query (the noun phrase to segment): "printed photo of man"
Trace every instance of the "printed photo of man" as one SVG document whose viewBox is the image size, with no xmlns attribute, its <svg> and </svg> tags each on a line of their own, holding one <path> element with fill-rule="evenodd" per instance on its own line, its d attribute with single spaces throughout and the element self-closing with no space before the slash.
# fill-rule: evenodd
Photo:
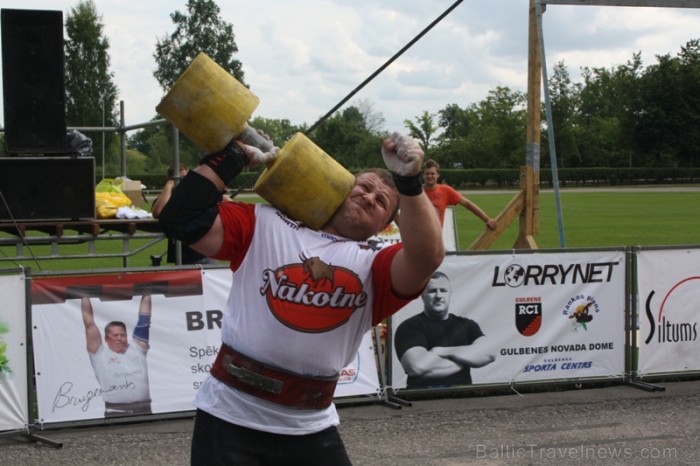
<svg viewBox="0 0 700 466">
<path fill-rule="evenodd" d="M 151 414 L 151 401 L 146 357 L 149 349 L 149 334 L 151 315 L 151 295 L 143 295 L 138 310 L 138 320 L 132 335 L 132 343 L 128 342 L 126 325 L 120 321 L 112 321 L 105 326 L 104 335 L 104 343 L 98 327 L 95 323 L 92 303 L 88 297 L 82 298 L 81 309 L 86 336 L 88 355 L 101 389 L 101 395 L 105 405 L 105 417 L 109 417 L 142 414 Z"/>
<path fill-rule="evenodd" d="M 411 317 L 399 324 L 394 337 L 396 355 L 408 376 L 407 389 L 446 387 L 460 385 L 472 384 L 471 369 L 485 366 L 493 362 L 496 356 L 488 347 L 488 343 L 479 325 L 473 320 L 449 312 L 452 289 L 449 278 L 442 271 L 435 271 L 421 296 L 424 307 L 422 312 Z"/>
</svg>

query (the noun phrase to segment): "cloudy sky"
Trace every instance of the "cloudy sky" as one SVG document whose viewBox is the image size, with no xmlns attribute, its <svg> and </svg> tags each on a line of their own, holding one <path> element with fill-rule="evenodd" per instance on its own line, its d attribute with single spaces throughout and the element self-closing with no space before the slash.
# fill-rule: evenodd
<svg viewBox="0 0 700 466">
<path fill-rule="evenodd" d="M 221 19 L 232 24 L 247 83 L 261 101 L 253 116 L 288 119 L 294 124 L 315 123 L 455 2 L 448 0 L 220 0 Z M 363 88 L 346 105 L 366 100 L 385 118 L 387 131 L 404 130 L 403 120 L 415 118 L 424 111 L 434 113 L 452 103 L 463 107 L 481 100 L 497 85 L 527 91 L 527 28 L 529 0 L 464 0 L 456 9 L 382 73 Z M 610 67 L 627 62 L 635 52 L 641 52 L 645 67 L 656 62 L 655 55 L 675 54 L 691 39 L 700 38 L 700 9 L 648 8 L 549 5 L 544 17 L 544 38 L 548 68 L 563 60 L 576 81 L 581 67 Z M 164 94 L 153 76 L 155 42 L 175 30 L 169 14 L 177 10 L 186 12 L 186 0 L 94 0 L 110 43 L 111 67 L 124 104 L 127 126 L 145 122 L 155 116 L 155 107 Z M 2 0 L 2 8 L 63 11 L 64 20 L 78 0 Z"/>
</svg>

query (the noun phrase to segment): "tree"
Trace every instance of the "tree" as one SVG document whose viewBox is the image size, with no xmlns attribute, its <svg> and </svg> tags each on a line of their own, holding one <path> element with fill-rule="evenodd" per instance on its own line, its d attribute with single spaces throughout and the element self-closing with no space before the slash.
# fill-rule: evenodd
<svg viewBox="0 0 700 466">
<path fill-rule="evenodd" d="M 188 0 L 186 14 L 176 10 L 170 16 L 176 27 L 175 32 L 157 41 L 154 56 L 157 66 L 154 76 L 164 90 L 169 90 L 175 82 L 199 53 L 204 52 L 214 61 L 245 85 L 241 62 L 232 56 L 238 52 L 232 25 L 219 18 L 220 10 L 213 0 Z"/>
<path fill-rule="evenodd" d="M 204 52 L 215 62 L 245 85 L 241 62 L 233 57 L 238 51 L 232 25 L 219 18 L 220 10 L 213 0 L 188 0 L 185 13 L 176 11 L 170 15 L 176 30 L 157 41 L 154 56 L 157 65 L 154 76 L 164 91 L 168 91 L 200 52 Z M 201 151 L 190 139 L 181 134 L 179 147 L 181 162 L 190 165 L 196 164 Z M 168 141 L 172 139 L 170 131 L 166 129 Z M 162 140 L 157 144 L 162 147 Z"/>
<path fill-rule="evenodd" d="M 160 131 L 160 125 L 150 125 L 132 133 L 127 139 L 127 148 L 132 149 L 147 154 L 151 153 L 149 142 L 150 137 Z M 159 119 L 158 117 L 154 117 L 151 121 Z"/>
<path fill-rule="evenodd" d="M 365 128 L 372 133 L 378 135 L 384 132 L 385 119 L 382 113 L 375 110 L 374 105 L 369 99 L 359 99 L 353 104 L 359 111 L 364 121 Z"/>
<path fill-rule="evenodd" d="M 92 0 L 81 0 L 76 7 L 72 8 L 65 21 L 67 37 L 65 41 L 65 68 L 66 122 L 68 126 L 87 127 L 116 126 L 116 115 L 115 110 L 118 93 L 117 87 L 113 82 L 113 73 L 109 71 L 110 63 L 108 39 L 103 35 L 104 26 Z M 112 166 L 119 166 L 118 140 L 114 134 L 103 135 L 109 142 L 105 145 L 110 147 L 109 156 L 104 159 Z M 101 144 L 93 144 L 96 158 L 100 161 Z M 94 139 L 104 137 L 101 132 L 87 135 Z"/>
<path fill-rule="evenodd" d="M 432 143 L 435 134 L 439 129 L 434 120 L 434 116 L 427 111 L 423 111 L 423 113 L 415 118 L 415 123 L 409 120 L 404 120 L 404 124 L 409 130 L 409 135 L 417 139 L 421 143 L 423 150 L 427 153 Z"/>
<path fill-rule="evenodd" d="M 680 91 L 686 98 L 683 113 L 677 121 L 682 122 L 683 127 L 679 129 L 679 163 L 683 166 L 694 167 L 698 157 L 697 151 L 700 146 L 700 39 L 694 39 L 687 42 L 678 55 L 681 66 L 681 75 L 682 87 Z"/>
<path fill-rule="evenodd" d="M 641 53 L 635 53 L 632 60 L 623 65 L 619 65 L 610 69 L 599 68 L 583 69 L 584 85 L 581 90 L 581 141 L 585 141 L 585 145 L 580 146 L 581 160 L 584 166 L 593 166 L 614 167 L 635 165 L 634 140 L 636 120 L 641 109 L 639 97 L 639 85 L 641 69 Z"/>
<path fill-rule="evenodd" d="M 355 106 L 351 106 L 334 115 L 326 120 L 314 130 L 310 138 L 329 155 L 347 168 L 358 169 L 370 166 L 377 166 L 377 156 L 380 152 L 383 136 L 372 133 L 366 126 L 365 118 L 359 109 Z"/>
<path fill-rule="evenodd" d="M 577 143 L 578 139 L 577 135 L 578 123 L 577 119 L 579 114 L 581 85 L 572 83 L 567 69 L 563 61 L 556 64 L 548 83 L 552 109 L 551 122 L 554 130 L 555 148 L 559 163 L 561 168 L 581 166 L 580 155 Z"/>
<path fill-rule="evenodd" d="M 282 147 L 296 132 L 306 132 L 306 125 L 298 126 L 290 124 L 292 123 L 287 119 L 271 119 L 257 116 L 250 121 L 251 126 L 266 133 L 278 147 Z"/>
<path fill-rule="evenodd" d="M 476 105 L 472 105 L 468 110 L 474 114 L 474 126 L 467 139 L 467 151 L 462 162 L 464 167 L 501 168 L 516 167 L 522 164 L 526 129 L 526 95 L 519 91 L 513 91 L 507 87 L 499 86 L 490 92 L 487 97 Z"/>
<path fill-rule="evenodd" d="M 68 126 L 102 126 L 103 104 L 106 112 L 105 123 L 111 126 L 115 125 L 116 119 L 114 112 L 118 91 L 113 81 L 113 73 L 109 71 L 110 61 L 108 39 L 103 36 L 103 25 L 92 0 L 84 0 L 71 10 L 65 21 L 67 37 L 65 44 L 66 105 Z"/>
<path fill-rule="evenodd" d="M 522 92 L 499 86 L 490 92 L 486 98 L 477 104 L 471 104 L 464 109 L 455 104 L 450 104 L 438 112 L 439 118 L 439 126 L 445 129 L 443 133 L 435 139 L 437 143 L 431 150 L 431 156 L 445 167 L 482 168 L 510 168 L 519 166 L 522 162 L 526 125 L 526 96 Z"/>
<path fill-rule="evenodd" d="M 131 134 L 127 140 L 127 148 L 131 151 L 145 154 L 150 159 L 146 165 L 148 172 L 160 172 L 165 173 L 166 167 L 173 165 L 173 146 L 174 148 L 172 125 L 168 124 L 156 124 L 147 126 Z M 195 145 L 180 133 L 179 158 L 179 162 L 190 167 L 196 166 L 199 162 L 202 151 L 195 146 Z M 151 121 L 159 120 L 159 117 L 154 117 Z"/>
<path fill-rule="evenodd" d="M 457 104 L 449 104 L 443 109 L 438 111 L 438 125 L 445 130 L 441 136 L 441 140 L 448 141 L 467 137 L 472 127 L 472 122 L 468 111 L 459 107 Z"/>
<path fill-rule="evenodd" d="M 692 167 L 696 162 L 698 148 L 700 144 L 700 41 L 691 39 L 676 57 L 657 56 L 658 63 L 649 67 L 641 80 L 641 91 L 644 109 L 637 120 L 636 136 L 639 150 L 646 153 L 645 166 L 681 166 Z"/>
<path fill-rule="evenodd" d="M 465 167 L 464 163 L 465 155 L 468 151 L 467 144 L 468 139 L 478 122 L 478 116 L 473 106 L 469 108 L 464 109 L 455 104 L 448 104 L 445 108 L 438 111 L 438 126 L 444 130 L 437 138 L 437 146 L 431 149 L 431 158 L 435 159 L 444 167 Z"/>
</svg>

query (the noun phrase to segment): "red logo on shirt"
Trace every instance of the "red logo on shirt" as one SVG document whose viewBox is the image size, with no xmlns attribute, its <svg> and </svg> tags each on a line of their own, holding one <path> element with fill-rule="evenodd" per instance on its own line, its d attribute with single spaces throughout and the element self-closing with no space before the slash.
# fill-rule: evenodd
<svg viewBox="0 0 700 466">
<path fill-rule="evenodd" d="M 287 265 L 274 271 L 269 269 L 264 271 L 263 276 L 264 283 L 260 291 L 266 298 L 269 307 L 276 318 L 286 326 L 300 331 L 314 333 L 332 330 L 348 321 L 356 309 L 365 305 L 367 301 L 367 295 L 363 290 L 359 277 L 349 269 L 326 264 L 317 257 L 307 258 L 301 256 L 302 263 Z"/>
</svg>

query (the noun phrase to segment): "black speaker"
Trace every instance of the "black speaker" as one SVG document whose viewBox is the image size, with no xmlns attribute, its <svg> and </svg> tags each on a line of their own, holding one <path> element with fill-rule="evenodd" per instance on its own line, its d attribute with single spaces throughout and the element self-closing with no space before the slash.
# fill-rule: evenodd
<svg viewBox="0 0 700 466">
<path fill-rule="evenodd" d="M 0 157 L 0 221 L 5 222 L 15 221 L 68 220 L 95 219 L 95 162 L 93 157 L 17 157 Z"/>
<path fill-rule="evenodd" d="M 5 139 L 6 152 L 13 154 L 66 154 L 66 142 L 63 21 L 62 11 L 1 9 L 1 14 Z"/>
</svg>

